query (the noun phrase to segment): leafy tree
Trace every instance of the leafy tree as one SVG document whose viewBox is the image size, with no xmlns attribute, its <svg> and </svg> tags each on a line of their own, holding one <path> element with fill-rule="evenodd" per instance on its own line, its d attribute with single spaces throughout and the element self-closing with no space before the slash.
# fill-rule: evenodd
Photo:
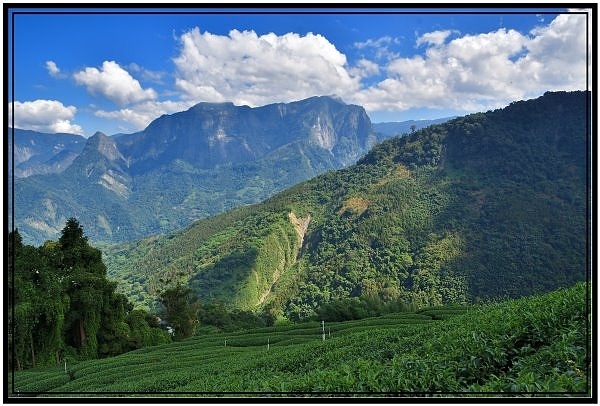
<svg viewBox="0 0 600 406">
<path fill-rule="evenodd" d="M 130 332 L 128 339 L 128 350 L 131 350 L 143 347 L 167 343 L 171 341 L 170 336 L 158 326 L 157 318 L 140 309 L 133 309 L 127 316 L 127 325 L 129 326 Z"/>
<path fill-rule="evenodd" d="M 71 299 L 71 306 L 67 315 L 67 329 L 69 343 L 78 349 L 80 353 L 94 357 L 98 355 L 98 344 L 97 335 L 102 325 L 103 309 L 105 302 L 115 289 L 106 279 L 106 268 L 102 261 L 100 250 L 89 246 L 87 239 L 83 234 L 83 229 L 75 218 L 71 218 L 67 222 L 59 240 L 62 270 L 64 277 L 65 288 Z"/>
<path fill-rule="evenodd" d="M 160 295 L 160 302 L 164 307 L 164 317 L 170 324 L 173 328 L 175 332 L 174 336 L 176 340 L 181 340 L 189 337 L 193 335 L 198 324 L 199 308 L 199 304 L 192 296 L 192 290 L 178 283 L 176 286 L 165 290 Z"/>
<path fill-rule="evenodd" d="M 8 245 L 9 259 L 8 267 L 9 281 L 9 350 L 11 354 L 9 365 L 14 368 L 21 369 L 60 362 L 65 353 L 74 353 L 81 358 L 92 358 L 115 355 L 135 348 L 169 341 L 168 335 L 150 322 L 146 314 L 133 313 L 133 307 L 123 295 L 115 293 L 116 283 L 108 281 L 100 250 L 90 247 L 77 220 L 69 219 L 58 242 L 49 241 L 37 248 L 23 244 L 18 230 L 9 233 Z"/>
</svg>

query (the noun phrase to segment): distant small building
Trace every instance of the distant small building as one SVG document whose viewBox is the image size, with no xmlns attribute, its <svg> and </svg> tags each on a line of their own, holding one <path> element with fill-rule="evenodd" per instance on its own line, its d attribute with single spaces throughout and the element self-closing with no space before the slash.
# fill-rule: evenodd
<svg viewBox="0 0 600 406">
<path fill-rule="evenodd" d="M 175 334 L 175 329 L 169 325 L 168 326 L 168 322 L 165 320 L 160 319 L 157 315 L 156 317 L 157 323 L 159 326 L 161 328 L 167 331 L 170 335 L 172 338 Z"/>
</svg>

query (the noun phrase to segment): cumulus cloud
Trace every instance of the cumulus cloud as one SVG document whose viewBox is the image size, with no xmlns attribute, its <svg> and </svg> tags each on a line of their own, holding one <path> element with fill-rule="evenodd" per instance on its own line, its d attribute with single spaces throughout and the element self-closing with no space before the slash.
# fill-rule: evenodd
<svg viewBox="0 0 600 406">
<path fill-rule="evenodd" d="M 100 70 L 94 67 L 87 67 L 83 70 L 72 75 L 77 83 L 86 86 L 87 90 L 92 94 L 99 94 L 107 98 L 120 106 L 124 106 L 133 103 L 157 99 L 157 92 L 151 88 L 143 89 L 138 80 L 134 79 L 129 73 L 114 61 L 104 61 Z"/>
<path fill-rule="evenodd" d="M 96 116 L 113 120 L 117 120 L 123 122 L 132 127 L 133 130 L 142 130 L 153 120 L 162 115 L 182 111 L 192 106 L 194 103 L 188 101 L 186 102 L 166 101 L 162 102 L 154 101 L 147 101 L 131 107 L 112 111 L 99 110 L 94 113 Z"/>
<path fill-rule="evenodd" d="M 378 75 L 380 73 L 380 69 L 379 65 L 365 58 L 359 60 L 356 64 L 356 66 L 350 69 L 351 74 L 358 77 L 363 78 L 369 77 L 374 75 Z"/>
<path fill-rule="evenodd" d="M 559 89 L 571 89 L 576 85 L 580 89 L 585 89 L 585 70 L 587 54 L 591 55 L 591 40 L 586 50 L 586 14 L 560 14 L 548 26 L 535 28 L 532 32 L 533 38 L 527 45 L 529 53 L 522 61 L 523 65 L 531 68 L 535 75 L 535 79 L 548 86 Z"/>
<path fill-rule="evenodd" d="M 585 15 L 575 14 L 561 14 L 546 26 L 537 28 L 524 35 L 512 29 L 500 29 L 493 32 L 458 37 L 446 42 L 451 31 L 437 31 L 425 34 L 417 39 L 416 45 L 427 45 L 425 54 L 404 58 L 396 58 L 385 65 L 386 77 L 374 85 L 359 92 L 353 100 L 371 111 L 398 110 L 424 107 L 476 111 L 499 107 L 511 101 L 538 96 L 548 90 L 574 90 L 586 88 L 586 32 Z"/>
<path fill-rule="evenodd" d="M 51 133 L 63 132 L 83 135 L 83 130 L 79 125 L 71 123 L 77 110 L 75 106 L 64 106 L 61 102 L 54 100 L 39 100 L 22 102 L 16 101 L 11 105 L 14 107 L 14 127 L 18 128 Z M 13 123 L 13 110 L 9 103 L 9 123 Z"/>
<path fill-rule="evenodd" d="M 46 61 L 46 68 L 51 77 L 58 77 L 60 73 L 60 70 L 54 61 L 48 60 L 50 61 Z"/>
<path fill-rule="evenodd" d="M 289 33 L 279 36 L 273 33 L 259 36 L 253 31 L 245 31 L 231 30 L 228 36 L 215 35 L 208 32 L 201 33 L 198 27 L 180 36 L 180 53 L 174 60 L 176 67 L 176 86 L 183 94 L 186 99 L 213 102 L 231 101 L 235 103 L 254 106 L 277 102 L 291 101 L 322 94 L 345 94 L 359 89 L 359 78 L 352 75 L 347 66 L 346 56 L 338 51 L 333 44 L 319 34 L 308 33 L 304 36 L 294 33 Z"/>
<path fill-rule="evenodd" d="M 536 97 L 549 90 L 586 89 L 586 50 L 586 14 L 560 14 L 553 20 L 526 33 L 504 28 L 488 33 L 462 35 L 456 30 L 437 30 L 415 37 L 413 45 L 419 54 L 403 57 L 392 51 L 399 39 L 388 36 L 353 44 L 359 55 L 355 63 L 349 64 L 345 55 L 323 36 L 311 33 L 304 35 L 294 33 L 257 35 L 254 31 L 231 30 L 228 35 L 217 35 L 195 28 L 176 38 L 179 45 L 178 53 L 174 59 L 174 93 L 161 92 L 163 97 L 176 97 L 175 101 L 159 101 L 154 89 L 143 89 L 138 81 L 115 62 L 105 61 L 100 69 L 87 68 L 73 76 L 92 93 L 98 93 L 118 103 L 121 109 L 96 111 L 95 116 L 121 121 L 136 130 L 143 129 L 157 116 L 183 110 L 200 101 L 215 102 L 230 101 L 239 105 L 258 106 L 275 102 L 288 102 L 316 95 L 337 94 L 346 102 L 360 104 L 370 112 L 399 111 L 415 108 L 427 108 L 460 111 L 482 111 L 503 106 L 514 100 Z M 163 73 L 150 71 L 131 63 L 127 68 L 140 78 L 158 83 L 164 78 Z"/>
<path fill-rule="evenodd" d="M 427 33 L 419 37 L 416 42 L 417 48 L 423 44 L 438 45 L 442 45 L 451 34 L 457 31 L 447 30 L 438 30 L 440 31 L 435 31 Z"/>
</svg>

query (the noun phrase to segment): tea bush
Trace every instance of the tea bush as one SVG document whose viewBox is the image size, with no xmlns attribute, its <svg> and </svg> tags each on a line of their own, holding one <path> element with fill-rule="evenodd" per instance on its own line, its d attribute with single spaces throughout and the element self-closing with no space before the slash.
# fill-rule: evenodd
<svg viewBox="0 0 600 406">
<path fill-rule="evenodd" d="M 151 395 L 184 394 L 191 396 L 348 396 L 493 396 L 590 396 L 590 328 L 586 303 L 586 285 L 578 284 L 571 288 L 522 299 L 471 307 L 463 313 L 444 320 L 433 320 L 424 314 L 399 314 L 382 317 L 326 324 L 326 339 L 322 340 L 322 327 L 316 324 L 265 328 L 228 334 L 218 333 L 130 352 L 113 358 L 75 363 L 69 366 L 69 375 L 59 368 L 23 371 L 14 374 L 15 386 L 10 388 L 13 394 L 49 396 L 53 393 L 86 392 L 100 396 L 138 393 Z"/>
</svg>

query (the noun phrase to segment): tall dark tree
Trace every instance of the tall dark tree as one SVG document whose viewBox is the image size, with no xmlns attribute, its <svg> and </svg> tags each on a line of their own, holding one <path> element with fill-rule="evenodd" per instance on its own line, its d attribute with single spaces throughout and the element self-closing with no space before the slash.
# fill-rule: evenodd
<svg viewBox="0 0 600 406">
<path fill-rule="evenodd" d="M 69 343 L 78 349 L 82 353 L 93 357 L 97 355 L 98 346 L 97 335 L 101 325 L 101 318 L 106 295 L 111 295 L 109 283 L 106 279 L 106 268 L 102 261 L 101 251 L 88 245 L 87 238 L 83 233 L 83 229 L 76 219 L 70 218 L 62 232 L 59 242 L 60 256 L 65 288 L 71 299 L 71 305 L 67 315 L 66 326 Z"/>
<path fill-rule="evenodd" d="M 198 324 L 199 310 L 199 305 L 198 301 L 194 299 L 191 289 L 178 284 L 176 286 L 163 291 L 160 295 L 160 301 L 164 308 L 164 314 L 165 318 L 175 330 L 175 339 L 180 340 L 189 337 L 193 335 Z"/>
<path fill-rule="evenodd" d="M 69 218 L 66 223 L 66 224 L 61 233 L 61 237 L 59 238 L 59 242 L 62 248 L 66 250 L 74 247 L 83 245 L 87 245 L 87 238 L 88 237 L 84 236 L 83 228 L 75 218 Z"/>
<path fill-rule="evenodd" d="M 7 259 L 8 285 L 8 303 L 11 310 L 14 303 L 14 298 L 15 294 L 14 285 L 15 274 L 14 272 L 17 253 L 20 253 L 23 247 L 22 238 L 19 233 L 17 228 L 13 231 L 9 232 L 8 237 Z M 13 316 L 9 312 L 9 317 Z"/>
</svg>

